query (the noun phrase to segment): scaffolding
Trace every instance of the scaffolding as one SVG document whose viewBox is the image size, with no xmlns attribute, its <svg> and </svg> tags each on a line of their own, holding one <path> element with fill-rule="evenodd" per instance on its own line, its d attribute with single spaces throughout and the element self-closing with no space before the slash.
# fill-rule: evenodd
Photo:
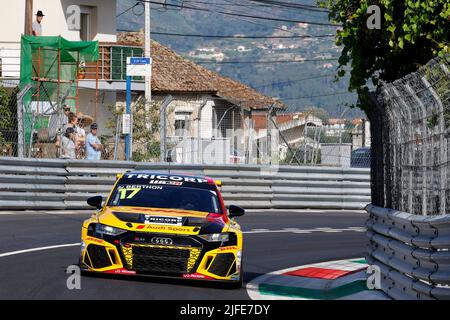
<svg viewBox="0 0 450 320">
<path fill-rule="evenodd" d="M 21 62 L 20 89 L 30 84 L 33 89 L 24 97 L 23 116 L 24 139 L 30 156 L 33 151 L 33 144 L 37 142 L 54 142 L 56 133 L 61 131 L 63 118 L 63 106 L 68 105 L 73 113 L 79 113 L 79 81 L 84 78 L 86 63 L 95 64 L 96 71 L 94 79 L 96 83 L 95 98 L 95 106 L 94 115 L 97 111 L 99 98 L 98 81 L 98 61 L 99 55 L 98 42 L 69 41 L 61 37 L 44 37 L 22 36 L 21 47 Z"/>
</svg>

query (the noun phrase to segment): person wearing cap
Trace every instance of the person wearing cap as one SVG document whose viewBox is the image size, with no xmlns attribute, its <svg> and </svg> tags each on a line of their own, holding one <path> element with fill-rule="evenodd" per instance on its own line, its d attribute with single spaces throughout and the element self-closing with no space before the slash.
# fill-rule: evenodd
<svg viewBox="0 0 450 320">
<path fill-rule="evenodd" d="M 58 120 L 61 130 L 63 130 L 63 135 L 69 121 L 69 114 L 71 113 L 71 109 L 70 106 L 66 105 L 64 105 L 63 108 L 63 112 Z"/>
<path fill-rule="evenodd" d="M 86 140 L 86 159 L 91 160 L 100 160 L 101 158 L 101 151 L 103 147 L 99 140 L 97 136 L 97 131 L 98 127 L 97 123 L 93 123 L 90 127 L 90 133 L 87 135 Z"/>
<path fill-rule="evenodd" d="M 32 35 L 35 36 L 42 36 L 42 26 L 41 22 L 44 16 L 43 12 L 40 9 L 36 14 L 36 22 L 35 20 L 32 24 Z"/>
<path fill-rule="evenodd" d="M 49 138 L 53 141 L 57 140 L 61 134 L 64 134 L 67 126 L 68 120 L 68 116 L 71 111 L 69 106 L 64 104 L 63 109 L 63 113 L 57 114 L 59 113 L 54 113 L 50 115 L 49 122 L 48 130 L 49 132 Z"/>
<path fill-rule="evenodd" d="M 61 153 L 60 157 L 63 159 L 74 159 L 76 158 L 75 145 L 75 133 L 74 128 L 70 127 L 68 127 L 65 132 L 65 133 L 62 137 Z"/>
</svg>

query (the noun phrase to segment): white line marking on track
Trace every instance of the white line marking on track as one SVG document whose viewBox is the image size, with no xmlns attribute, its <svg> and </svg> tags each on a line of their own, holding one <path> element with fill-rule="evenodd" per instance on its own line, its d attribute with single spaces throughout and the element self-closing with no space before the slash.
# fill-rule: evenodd
<svg viewBox="0 0 450 320">
<path fill-rule="evenodd" d="M 349 231 L 356 232 L 365 232 L 366 230 L 365 228 L 361 227 L 350 227 L 346 228 L 335 229 L 331 228 L 321 228 L 309 229 L 289 228 L 285 228 L 277 230 L 259 229 L 252 229 L 248 231 L 245 231 L 242 233 L 247 234 L 270 233 L 287 233 L 306 234 L 316 232 L 333 233 L 337 233 Z"/>
<path fill-rule="evenodd" d="M 66 247 L 80 246 L 82 244 L 80 243 L 74 243 L 70 244 L 67 244 L 57 245 L 42 247 L 27 249 L 9 252 L 4 253 L 0 253 L 0 258 L 10 256 L 15 255 L 32 252 L 39 251 L 48 250 Z"/>
<path fill-rule="evenodd" d="M 91 211 L 81 212 L 61 211 L 56 212 L 54 211 L 38 211 L 34 212 L 26 211 L 0 211 L 0 216 L 5 215 L 34 215 L 32 216 L 39 215 L 91 215 L 94 213 Z"/>
</svg>

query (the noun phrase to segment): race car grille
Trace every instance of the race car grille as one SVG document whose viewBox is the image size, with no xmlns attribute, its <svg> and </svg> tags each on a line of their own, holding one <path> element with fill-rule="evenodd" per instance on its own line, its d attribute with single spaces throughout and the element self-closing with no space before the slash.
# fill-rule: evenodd
<svg viewBox="0 0 450 320">
<path fill-rule="evenodd" d="M 217 254 L 208 270 L 208 272 L 215 274 L 219 276 L 224 277 L 228 274 L 235 260 L 235 258 L 234 254 L 230 253 L 225 253 L 221 254 Z"/>
<path fill-rule="evenodd" d="M 143 245 L 133 244 L 121 246 L 127 265 L 128 269 L 145 272 L 156 272 L 179 273 L 187 273 L 191 271 L 195 265 L 201 253 L 201 248 L 193 248 L 172 246 L 152 245 Z"/>
<path fill-rule="evenodd" d="M 106 249 L 104 246 L 94 245 L 95 244 L 90 244 L 87 248 L 87 253 L 89 257 L 88 256 L 88 259 L 86 254 L 85 257 L 84 261 L 89 265 L 96 269 L 98 268 L 102 268 L 110 266 L 112 264 Z"/>
</svg>

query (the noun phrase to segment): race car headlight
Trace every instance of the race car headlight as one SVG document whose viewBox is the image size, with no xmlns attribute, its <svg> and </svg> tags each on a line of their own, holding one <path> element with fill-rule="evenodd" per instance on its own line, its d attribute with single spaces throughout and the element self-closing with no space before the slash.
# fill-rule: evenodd
<svg viewBox="0 0 450 320">
<path fill-rule="evenodd" d="M 97 224 L 96 227 L 96 233 L 102 235 L 106 234 L 107 235 L 113 236 L 117 236 L 126 232 L 127 232 L 126 230 L 113 227 L 101 224 Z"/>
<path fill-rule="evenodd" d="M 229 234 L 227 233 L 214 233 L 216 234 L 211 234 L 199 235 L 201 238 L 209 242 L 227 242 L 229 239 Z"/>
</svg>

